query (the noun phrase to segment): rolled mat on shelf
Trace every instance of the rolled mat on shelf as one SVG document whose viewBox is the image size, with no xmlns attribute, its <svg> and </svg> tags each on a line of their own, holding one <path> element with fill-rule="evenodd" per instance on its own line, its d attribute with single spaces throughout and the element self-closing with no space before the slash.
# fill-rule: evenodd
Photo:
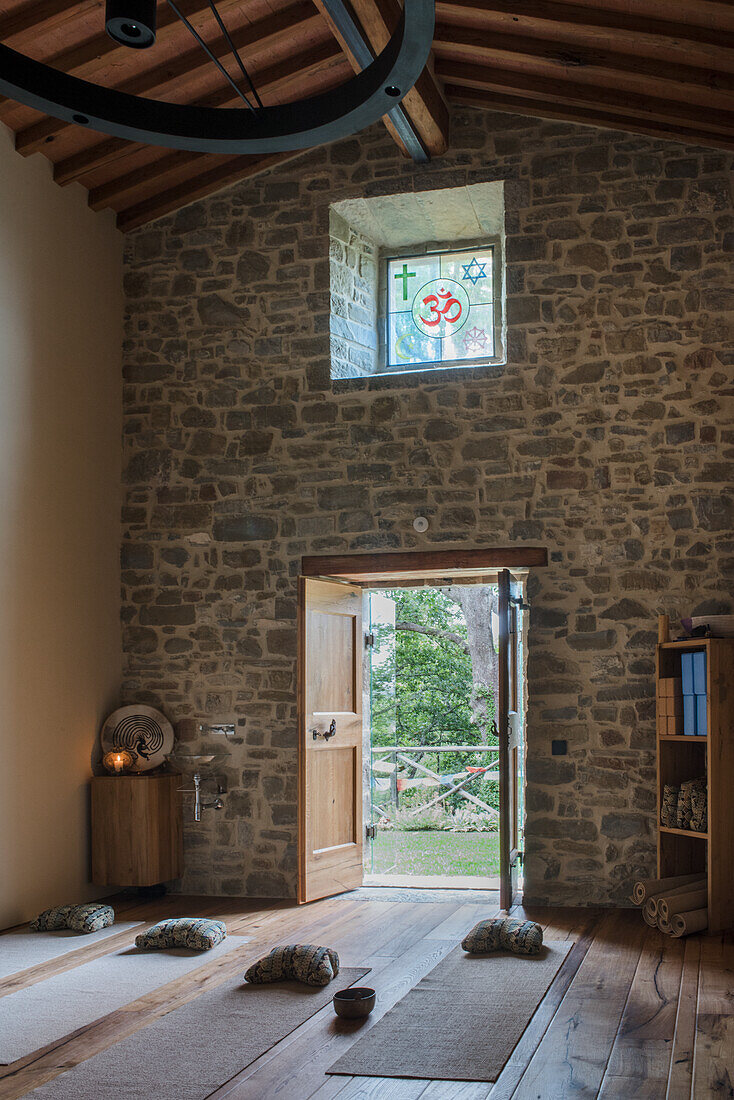
<svg viewBox="0 0 734 1100">
<path fill-rule="evenodd" d="M 705 877 L 700 873 L 654 879 L 638 880 L 634 885 L 631 900 L 638 905 L 642 905 L 648 897 L 672 891 L 679 887 L 694 883 Z"/>
<path fill-rule="evenodd" d="M 666 827 L 677 827 L 677 811 L 680 792 L 680 787 L 666 784 L 663 788 L 660 813 L 660 823 Z"/>
<path fill-rule="evenodd" d="M 680 788 L 677 807 L 677 828 L 692 831 L 703 831 L 702 822 L 706 813 L 706 778 L 704 776 L 682 782 Z M 695 792 L 697 803 L 697 811 L 694 815 L 693 802 Z"/>
</svg>

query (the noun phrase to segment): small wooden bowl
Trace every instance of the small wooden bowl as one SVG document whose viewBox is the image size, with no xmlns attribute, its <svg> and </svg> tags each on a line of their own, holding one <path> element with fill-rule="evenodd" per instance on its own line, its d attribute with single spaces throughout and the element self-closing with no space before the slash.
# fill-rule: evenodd
<svg viewBox="0 0 734 1100">
<path fill-rule="evenodd" d="M 376 999 L 376 993 L 374 989 L 367 987 L 351 987 L 340 991 L 335 994 L 333 1000 L 334 1009 L 337 1015 L 343 1018 L 350 1019 L 366 1018 L 371 1012 L 374 1007 Z"/>
</svg>

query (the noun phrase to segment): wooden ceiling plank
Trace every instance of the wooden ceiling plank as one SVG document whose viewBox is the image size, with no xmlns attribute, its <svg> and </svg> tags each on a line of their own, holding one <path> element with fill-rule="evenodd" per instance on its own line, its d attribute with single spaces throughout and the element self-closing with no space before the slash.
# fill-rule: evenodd
<svg viewBox="0 0 734 1100">
<path fill-rule="evenodd" d="M 476 43 L 491 46 L 501 43 L 503 49 L 516 54 L 554 57 L 559 63 L 576 67 L 609 57 L 618 58 L 620 65 L 640 61 L 643 65 L 652 61 L 662 64 L 703 69 L 718 73 L 734 73 L 734 51 L 701 44 L 660 40 L 656 42 L 645 36 L 630 37 L 623 41 L 606 37 L 578 33 L 579 28 L 544 26 L 543 33 L 530 33 L 538 28 L 528 24 L 528 31 L 518 20 L 509 31 L 507 24 L 492 25 L 491 21 L 462 18 L 467 10 L 462 8 L 450 17 L 441 17 L 437 23 L 434 45 L 444 37 L 450 40 L 453 35 L 473 36 Z"/>
<path fill-rule="evenodd" d="M 555 104 L 523 97 L 506 95 L 465 86 L 446 84 L 445 89 L 448 101 L 487 110 L 534 118 L 544 118 L 625 132 L 636 133 L 677 141 L 693 145 L 734 150 L 734 136 L 728 138 L 671 124 L 658 123 L 652 120 L 644 120 L 595 108 Z"/>
<path fill-rule="evenodd" d="M 142 168 L 137 168 L 89 191 L 89 204 L 92 209 L 98 210 L 110 206 L 115 207 L 123 199 L 142 190 L 150 190 L 151 184 L 165 183 L 184 169 L 188 163 L 199 164 L 210 155 L 166 151 L 164 155 L 154 162 Z M 263 92 L 292 87 L 295 81 L 304 89 L 304 93 L 310 95 L 326 89 L 325 84 L 332 87 L 341 83 L 341 67 L 345 63 L 336 43 L 328 42 L 327 47 L 331 52 L 332 64 L 325 64 L 323 53 L 299 55 L 286 67 L 278 66 L 271 79 L 262 81 L 260 88 Z M 320 80 L 317 88 L 311 78 L 333 73 L 332 79 Z M 147 147 L 128 144 L 128 155 Z"/>
<path fill-rule="evenodd" d="M 318 15 L 309 0 L 295 4 L 277 17 L 262 20 L 231 34 L 237 50 L 252 50 L 265 51 L 273 48 L 278 44 L 290 41 L 319 20 Z M 129 94 L 154 96 L 165 91 L 166 86 L 176 77 L 189 77 L 212 64 L 204 52 L 197 47 L 182 55 L 172 64 L 151 69 L 127 79 L 124 83 L 111 85 Z M 40 150 L 49 140 L 72 124 L 49 117 L 42 122 L 18 131 L 16 135 L 16 150 L 25 156 Z M 221 35 L 219 40 L 211 43 L 212 53 L 220 59 L 229 57 L 231 49 Z M 284 14 L 293 17 L 293 23 L 283 18 Z"/>
<path fill-rule="evenodd" d="M 189 33 L 169 7 L 159 5 L 156 44 L 153 51 L 137 51 L 118 44 L 107 35 L 104 29 L 104 17 L 100 0 L 96 0 L 96 6 L 89 12 L 80 8 L 78 4 L 67 5 L 67 11 L 76 15 L 79 35 L 73 46 L 59 50 L 57 45 L 50 52 L 39 46 L 37 39 L 33 40 L 35 48 L 28 51 L 34 58 L 69 74 L 87 79 L 98 79 L 100 83 L 106 83 L 106 77 L 113 73 L 119 83 L 143 68 L 157 68 L 179 55 L 184 42 L 190 46 Z M 180 9 L 198 29 L 202 29 L 202 21 L 213 23 L 208 0 L 180 0 Z M 9 113 L 17 112 L 18 106 L 14 101 L 0 98 L 0 120 L 7 121 Z M 235 6 L 239 16 L 241 9 L 238 0 L 218 0 L 223 13 Z M 25 118 L 20 125 L 27 126 Z"/>
<path fill-rule="evenodd" d="M 727 91 L 734 88 L 734 53 L 725 56 L 719 69 L 687 63 L 676 63 L 675 67 L 656 56 L 646 57 L 597 48 L 593 49 L 546 39 L 529 39 L 518 35 L 488 34 L 480 29 L 447 24 L 442 22 L 437 25 L 433 51 L 438 55 L 450 48 L 453 54 L 492 64 L 498 60 L 521 64 L 530 60 L 546 63 L 564 71 L 578 71 L 590 69 L 609 72 L 611 79 L 621 73 L 634 74 L 648 77 L 652 80 L 678 81 L 694 85 L 700 88 Z"/>
<path fill-rule="evenodd" d="M 645 118 L 696 129 L 700 125 L 710 132 L 734 135 L 734 109 L 729 111 L 709 109 L 704 114 L 697 105 L 645 95 L 632 95 L 612 88 L 592 89 L 587 85 L 561 78 L 532 77 L 522 73 L 496 69 L 490 66 L 466 64 L 450 61 L 439 61 L 436 69 L 443 80 L 454 85 L 466 84 L 474 87 L 520 95 L 587 106 L 591 103 L 599 103 L 604 109 L 613 108 L 626 115 Z"/>
<path fill-rule="evenodd" d="M 734 49 L 734 33 L 721 26 L 703 26 L 679 21 L 675 19 L 657 19 L 646 16 L 640 5 L 628 13 L 605 10 L 593 2 L 580 5 L 553 0 L 525 0 L 519 5 L 516 0 L 437 0 L 436 8 L 437 18 L 453 18 L 461 11 L 487 17 L 507 16 L 509 21 L 526 33 L 532 24 L 538 24 L 538 33 L 547 34 L 544 24 L 561 28 L 565 36 L 575 28 L 590 33 L 598 32 L 604 39 L 617 38 L 621 41 L 646 42 L 653 48 L 667 40 L 680 44 L 694 43 L 727 49 Z M 671 6 L 670 15 L 674 14 L 676 8 Z"/>
<path fill-rule="evenodd" d="M 734 31 L 734 7 L 730 0 L 675 0 L 674 8 L 669 0 L 594 0 L 595 7 L 599 9 L 628 15 L 641 14 L 653 19 L 670 21 L 673 16 L 676 23 L 689 24 L 707 27 L 719 27 L 723 29 Z M 583 8 L 588 7 L 589 0 L 565 0 L 565 2 Z"/>
<path fill-rule="evenodd" d="M 293 152 L 279 153 L 259 158 L 232 157 L 224 163 L 197 177 L 139 204 L 122 210 L 117 216 L 117 226 L 124 232 L 128 232 L 211 194 L 231 184 L 252 176 L 304 154 L 303 149 Z M 242 164 L 245 158 L 251 163 Z"/>
<path fill-rule="evenodd" d="M 640 59 L 610 57 L 579 66 L 566 65 L 554 52 L 512 53 L 504 50 L 502 39 L 497 39 L 492 46 L 477 46 L 474 42 L 437 40 L 433 45 L 437 66 L 448 60 L 480 65 L 489 70 L 505 69 L 545 78 L 567 77 L 586 85 L 594 92 L 606 87 L 626 90 L 635 94 L 652 94 L 658 97 L 698 104 L 700 108 L 718 107 L 725 110 L 734 108 L 734 73 L 713 73 L 708 70 L 650 62 L 646 63 Z"/>
<path fill-rule="evenodd" d="M 337 43 L 330 39 L 314 48 L 253 75 L 262 93 L 268 98 L 286 92 L 299 82 L 299 76 L 309 78 L 337 67 L 341 71 L 344 60 Z M 63 186 L 83 179 L 86 175 L 110 164 L 124 161 L 127 156 L 146 146 L 114 138 L 102 142 L 58 162 L 54 169 L 54 180 Z M 228 86 L 197 102 L 201 105 L 218 108 L 231 105 L 236 101 Z M 161 148 L 161 156 L 172 151 Z"/>
<path fill-rule="evenodd" d="M 8 47 L 22 51 L 26 43 L 37 42 L 39 37 L 53 32 L 68 23 L 76 23 L 89 14 L 100 14 L 100 0 L 86 0 L 72 4 L 65 0 L 42 0 L 35 4 L 26 4 L 4 17 L 0 18 L 0 41 Z"/>
</svg>

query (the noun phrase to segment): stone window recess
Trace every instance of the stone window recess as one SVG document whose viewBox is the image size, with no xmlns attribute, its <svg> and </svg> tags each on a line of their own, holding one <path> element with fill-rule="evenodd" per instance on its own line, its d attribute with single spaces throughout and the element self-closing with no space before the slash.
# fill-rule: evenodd
<svg viewBox="0 0 734 1100">
<path fill-rule="evenodd" d="M 330 207 L 330 321 L 331 377 L 339 379 L 505 362 L 504 191 L 502 181 L 449 189 L 338 202 Z"/>
</svg>

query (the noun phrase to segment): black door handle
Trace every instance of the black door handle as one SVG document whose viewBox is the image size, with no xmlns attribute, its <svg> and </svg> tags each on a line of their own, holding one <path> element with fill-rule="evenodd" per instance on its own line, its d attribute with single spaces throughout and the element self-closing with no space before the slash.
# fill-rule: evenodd
<svg viewBox="0 0 734 1100">
<path fill-rule="evenodd" d="M 333 718 L 328 730 L 322 733 L 315 728 L 312 731 L 313 740 L 323 739 L 328 742 L 329 739 L 333 738 L 336 734 L 336 722 Z"/>
</svg>

